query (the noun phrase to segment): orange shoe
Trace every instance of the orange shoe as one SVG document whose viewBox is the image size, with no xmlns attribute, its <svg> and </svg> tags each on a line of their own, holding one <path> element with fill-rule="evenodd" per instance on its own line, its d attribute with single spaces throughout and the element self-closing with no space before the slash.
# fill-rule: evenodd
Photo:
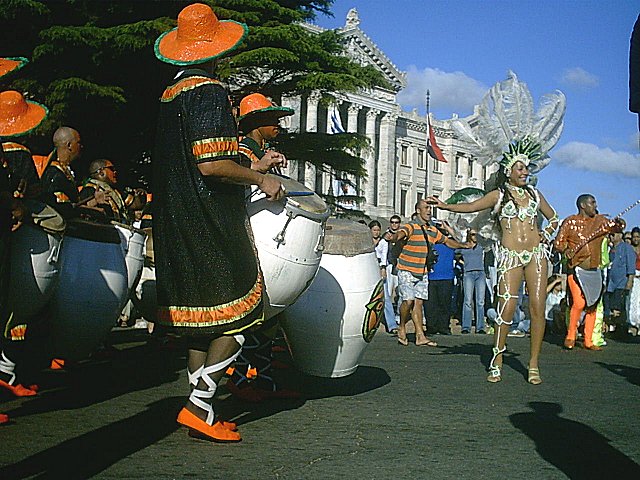
<svg viewBox="0 0 640 480">
<path fill-rule="evenodd" d="M 0 414 L 0 424 L 8 423 L 9 421 L 9 416 L 5 414 Z"/>
<path fill-rule="evenodd" d="M 177 422 L 189 428 L 189 436 L 216 442 L 237 442 L 241 441 L 241 437 L 239 433 L 227 429 L 220 421 L 216 422 L 212 425 L 209 425 L 184 407 L 179 413 L 177 418 Z"/>
<path fill-rule="evenodd" d="M 585 343 L 584 347 L 585 349 L 595 351 L 601 351 L 603 350 L 602 347 L 593 344 L 591 345 L 586 345 Z"/>
<path fill-rule="evenodd" d="M 237 425 L 236 423 L 227 421 L 219 420 L 219 424 L 220 423 L 227 429 L 234 432 L 238 430 Z"/>
<path fill-rule="evenodd" d="M 14 396 L 19 397 L 35 396 L 38 392 L 25 387 L 20 384 L 15 385 L 11 385 L 4 381 L 0 380 L 0 387 L 4 388 L 10 391 Z"/>
<path fill-rule="evenodd" d="M 570 350 L 574 348 L 575 344 L 575 339 L 571 339 L 565 338 L 564 343 L 564 348 Z"/>
</svg>

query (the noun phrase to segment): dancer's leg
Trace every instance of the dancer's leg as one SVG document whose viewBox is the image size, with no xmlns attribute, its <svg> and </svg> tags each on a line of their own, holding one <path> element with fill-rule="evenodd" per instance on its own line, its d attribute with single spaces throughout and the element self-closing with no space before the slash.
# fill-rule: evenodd
<svg viewBox="0 0 640 480">
<path fill-rule="evenodd" d="M 547 272 L 547 262 L 544 258 L 539 261 L 532 261 L 524 268 L 524 274 L 529 296 L 529 307 L 531 324 L 530 331 L 531 336 L 529 368 L 533 369 L 537 369 L 545 328 L 545 308 L 546 298 Z"/>
<path fill-rule="evenodd" d="M 580 288 L 573 274 L 567 275 L 567 283 L 571 292 L 572 302 L 570 313 L 570 317 L 566 340 L 573 342 L 575 342 L 579 320 L 586 305 L 584 297 Z"/>
</svg>

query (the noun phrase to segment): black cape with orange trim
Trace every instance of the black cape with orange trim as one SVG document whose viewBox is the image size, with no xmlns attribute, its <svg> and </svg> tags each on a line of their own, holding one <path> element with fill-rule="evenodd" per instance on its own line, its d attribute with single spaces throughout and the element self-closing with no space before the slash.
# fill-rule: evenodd
<svg viewBox="0 0 640 480">
<path fill-rule="evenodd" d="M 225 160 L 239 162 L 237 128 L 227 92 L 218 82 L 201 70 L 187 70 L 164 91 L 161 101 L 155 151 L 153 158 L 153 229 L 158 301 L 158 320 L 161 325 L 175 328 L 186 334 L 206 335 L 238 332 L 261 321 L 263 312 L 262 294 L 263 285 L 252 243 L 249 236 L 244 186 L 223 183 L 200 174 L 198 163 Z"/>
</svg>

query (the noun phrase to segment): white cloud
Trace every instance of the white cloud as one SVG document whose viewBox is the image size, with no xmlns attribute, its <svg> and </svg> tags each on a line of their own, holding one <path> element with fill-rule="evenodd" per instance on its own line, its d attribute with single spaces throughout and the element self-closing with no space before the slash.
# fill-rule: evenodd
<svg viewBox="0 0 640 480">
<path fill-rule="evenodd" d="M 560 80 L 561 82 L 567 85 L 584 89 L 599 87 L 599 78 L 595 75 L 588 72 L 580 67 L 574 67 L 572 68 L 568 68 L 563 71 Z"/>
<path fill-rule="evenodd" d="M 640 178 L 640 155 L 621 151 L 615 151 L 609 148 L 601 148 L 593 144 L 578 142 L 570 142 L 551 153 L 552 159 L 561 164 L 581 170 L 621 175 L 632 177 Z"/>
<path fill-rule="evenodd" d="M 420 70 L 413 65 L 408 68 L 407 75 L 407 87 L 398 94 L 398 102 L 405 108 L 409 109 L 416 108 L 423 109 L 425 105 L 426 90 L 430 90 L 430 105 L 432 109 L 448 110 L 456 113 L 461 112 L 472 113 L 474 106 L 479 103 L 488 88 L 478 81 L 461 72 L 445 72 L 439 69 L 427 68 Z"/>
</svg>

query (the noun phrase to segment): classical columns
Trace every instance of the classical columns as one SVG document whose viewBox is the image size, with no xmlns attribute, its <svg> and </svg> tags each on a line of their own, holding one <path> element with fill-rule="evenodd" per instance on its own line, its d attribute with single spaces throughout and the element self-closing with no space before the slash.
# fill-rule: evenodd
<svg viewBox="0 0 640 480">
<path fill-rule="evenodd" d="M 393 208 L 393 184 L 394 180 L 393 175 L 393 169 L 395 162 L 395 152 L 393 138 L 395 131 L 398 115 L 394 113 L 386 113 L 381 119 L 378 158 L 378 171 L 376 178 L 378 183 L 377 194 L 378 196 L 376 205 L 389 207 Z"/>
<path fill-rule="evenodd" d="M 317 132 L 318 122 L 318 106 L 321 96 L 318 92 L 312 92 L 307 99 L 307 109 L 305 131 L 308 132 Z M 305 161 L 305 169 L 304 182 L 306 186 L 312 189 L 315 189 L 316 183 L 316 167 Z"/>
<path fill-rule="evenodd" d="M 357 133 L 358 125 L 358 114 L 362 107 L 356 104 L 352 104 L 348 106 L 347 133 Z"/>
<path fill-rule="evenodd" d="M 376 205 L 376 194 L 375 190 L 376 174 L 376 119 L 380 111 L 371 108 L 366 115 L 366 122 L 365 135 L 369 138 L 371 145 L 371 151 L 366 154 L 366 164 L 367 178 L 364 191 L 365 203 L 371 207 Z"/>
</svg>

